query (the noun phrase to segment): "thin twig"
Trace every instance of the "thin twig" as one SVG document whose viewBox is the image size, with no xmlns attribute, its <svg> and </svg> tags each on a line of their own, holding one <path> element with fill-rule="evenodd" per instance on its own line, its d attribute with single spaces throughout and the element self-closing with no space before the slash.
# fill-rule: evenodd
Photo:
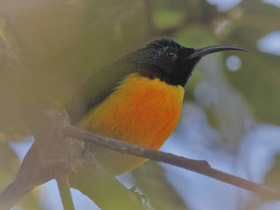
<svg viewBox="0 0 280 210">
<path fill-rule="evenodd" d="M 75 138 L 75 139 L 89 143 L 94 144 L 108 148 L 116 151 L 125 153 L 166 163 L 183 168 L 211 177 L 218 180 L 241 188 L 263 195 L 272 199 L 280 200 L 280 191 L 270 188 L 264 185 L 258 184 L 251 181 L 228 174 L 212 168 L 209 164 L 205 161 L 194 160 L 155 150 L 131 144 L 117 140 L 102 136 L 97 135 L 89 132 L 83 131 L 75 127 L 71 126 L 66 126 L 63 130 L 65 137 Z"/>
<path fill-rule="evenodd" d="M 145 0 L 145 8 L 146 16 L 145 14 L 146 18 L 147 26 L 148 35 L 150 36 L 154 34 L 156 29 L 155 28 L 154 20 L 153 15 L 154 14 L 152 0 Z"/>
<path fill-rule="evenodd" d="M 59 190 L 61 199 L 63 204 L 64 210 L 74 210 L 74 207 L 72 198 L 70 190 L 70 187 L 68 181 L 68 177 L 66 176 L 60 176 L 56 179 L 58 186 Z"/>
</svg>

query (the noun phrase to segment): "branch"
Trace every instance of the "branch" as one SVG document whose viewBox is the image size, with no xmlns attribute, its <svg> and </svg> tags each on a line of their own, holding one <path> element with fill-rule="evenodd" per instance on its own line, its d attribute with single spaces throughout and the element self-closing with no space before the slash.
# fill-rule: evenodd
<svg viewBox="0 0 280 210">
<path fill-rule="evenodd" d="M 155 28 L 154 20 L 153 15 L 154 11 L 153 9 L 153 5 L 151 0 L 145 0 L 145 10 L 146 14 L 145 17 L 146 15 L 147 28 L 148 34 L 149 36 L 154 34 L 156 29 Z"/>
<path fill-rule="evenodd" d="M 15 179 L 5 190 L 0 193 L 0 210 L 11 209 L 18 201 L 35 187 L 48 181 L 66 174 L 69 178 L 70 185 L 74 187 L 89 196 L 98 205 L 103 209 L 123 210 L 127 209 L 148 210 L 147 206 L 143 205 L 137 200 L 137 196 L 127 189 L 102 167 L 94 157 L 89 155 L 84 156 L 81 146 L 72 144 L 71 141 L 66 141 L 61 134 L 63 126 L 69 125 L 68 116 L 64 109 L 57 106 L 45 96 L 39 85 L 29 75 L 27 70 L 23 68 L 21 64 L 6 41 L 0 36 L 0 95 L 1 101 L 6 103 L 7 111 L 11 111 L 13 115 L 20 116 L 24 121 L 34 136 L 35 142 L 30 149 L 24 159 Z M 67 195 L 70 201 L 69 194 L 64 189 L 64 183 L 59 183 L 63 200 Z M 64 202 L 64 209 L 68 208 L 68 204 Z"/>
<path fill-rule="evenodd" d="M 100 165 L 91 153 L 86 153 L 85 155 L 79 158 L 71 163 L 71 167 L 74 169 L 69 172 L 69 182 L 70 186 L 80 191 L 94 201 L 101 209 L 112 210 L 151 210 L 149 207 L 139 201 L 136 195 L 130 191 L 124 186 L 108 172 Z"/>
<path fill-rule="evenodd" d="M 280 191 L 270 188 L 264 185 L 258 184 L 223 172 L 212 168 L 209 164 L 205 161 L 194 160 L 155 150 L 131 144 L 127 143 L 117 140 L 102 136 L 97 135 L 86 131 L 82 131 L 74 126 L 68 126 L 63 129 L 64 136 L 74 138 L 78 140 L 108 148 L 119 152 L 126 153 L 137 156 L 154 160 L 159 161 L 193 171 L 207 176 L 226 183 L 245 189 L 276 200 L 280 200 Z"/>
<path fill-rule="evenodd" d="M 70 190 L 70 187 L 68 181 L 68 177 L 66 176 L 61 176 L 57 178 L 56 179 L 58 186 L 61 198 L 63 204 L 64 210 L 74 210 L 74 206 Z"/>
</svg>

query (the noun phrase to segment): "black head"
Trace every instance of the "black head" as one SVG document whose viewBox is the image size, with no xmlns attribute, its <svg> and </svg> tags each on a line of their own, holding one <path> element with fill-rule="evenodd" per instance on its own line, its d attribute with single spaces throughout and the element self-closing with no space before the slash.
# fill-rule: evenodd
<svg viewBox="0 0 280 210">
<path fill-rule="evenodd" d="M 247 51 L 244 49 L 231 46 L 213 46 L 195 49 L 193 48 L 187 48 L 170 39 L 161 39 L 152 42 L 145 47 L 134 52 L 128 55 L 127 59 L 140 67 L 140 71 L 142 75 L 152 78 L 158 78 L 172 85 L 180 85 L 184 87 L 193 70 L 195 66 L 202 57 L 211 53 L 228 50 L 236 50 Z"/>
</svg>

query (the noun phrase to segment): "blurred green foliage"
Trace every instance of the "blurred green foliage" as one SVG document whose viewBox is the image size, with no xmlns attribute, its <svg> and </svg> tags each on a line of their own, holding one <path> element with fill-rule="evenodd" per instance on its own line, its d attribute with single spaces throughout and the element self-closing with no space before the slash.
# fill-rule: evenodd
<svg viewBox="0 0 280 210">
<path fill-rule="evenodd" d="M 175 10 L 172 10 L 163 8 L 161 9 L 157 9 L 154 14 L 155 24 L 159 27 L 168 27 L 173 26 L 173 25 L 178 23 L 182 20 L 184 16 L 183 13 L 181 13 Z"/>
</svg>

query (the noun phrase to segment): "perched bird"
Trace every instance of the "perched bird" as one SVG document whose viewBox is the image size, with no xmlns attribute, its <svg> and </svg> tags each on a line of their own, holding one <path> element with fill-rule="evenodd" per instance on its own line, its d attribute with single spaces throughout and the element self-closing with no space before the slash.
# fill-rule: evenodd
<svg viewBox="0 0 280 210">
<path fill-rule="evenodd" d="M 180 116 L 184 93 L 184 88 L 193 71 L 195 66 L 203 56 L 220 51 L 233 50 L 247 51 L 244 49 L 232 46 L 211 46 L 197 49 L 191 48 L 187 48 L 170 39 L 161 39 L 152 42 L 144 47 L 121 58 L 117 61 L 92 75 L 89 79 L 70 100 L 65 107 L 69 114 L 71 121 L 79 127 L 97 134 L 113 138 L 153 149 L 159 149 L 174 130 L 179 120 Z M 113 174 L 118 175 L 135 168 L 143 163 L 146 159 L 113 151 L 93 145 L 93 151 L 97 159 Z"/>
</svg>

